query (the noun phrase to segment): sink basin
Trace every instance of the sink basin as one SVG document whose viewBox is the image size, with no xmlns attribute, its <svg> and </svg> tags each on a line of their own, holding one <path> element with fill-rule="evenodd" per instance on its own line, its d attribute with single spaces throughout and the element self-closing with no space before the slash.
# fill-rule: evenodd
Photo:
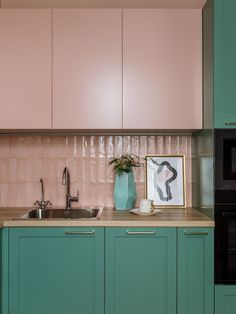
<svg viewBox="0 0 236 314">
<path fill-rule="evenodd" d="M 102 208 L 78 208 L 69 210 L 58 208 L 51 208 L 47 209 L 33 209 L 21 217 L 19 218 L 22 219 L 84 219 L 88 220 L 92 219 L 99 220 L 102 212 Z"/>
</svg>

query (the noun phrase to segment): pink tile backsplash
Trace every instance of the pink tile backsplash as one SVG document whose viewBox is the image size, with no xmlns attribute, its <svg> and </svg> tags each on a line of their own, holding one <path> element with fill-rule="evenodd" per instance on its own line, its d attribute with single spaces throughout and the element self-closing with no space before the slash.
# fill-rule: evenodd
<svg viewBox="0 0 236 314">
<path fill-rule="evenodd" d="M 123 153 L 133 153 L 143 158 L 147 154 L 185 154 L 186 158 L 186 184 L 187 206 L 191 206 L 192 202 L 191 171 L 191 136 L 179 135 L 162 135 L 158 136 L 0 136 L 0 206 L 16 207 L 25 206 L 32 206 L 36 199 L 40 199 L 41 195 L 39 181 L 41 177 L 44 179 L 45 189 L 45 197 L 51 201 L 55 206 L 64 206 L 65 202 L 65 186 L 62 185 L 62 171 L 65 166 L 69 167 L 71 178 L 71 191 L 74 196 L 80 190 L 80 200 L 79 205 L 84 206 L 113 206 L 114 173 L 108 163 L 111 157 L 120 155 Z M 144 180 L 145 176 L 144 167 L 135 169 L 135 178 L 138 196 L 137 203 L 144 197 Z"/>
</svg>

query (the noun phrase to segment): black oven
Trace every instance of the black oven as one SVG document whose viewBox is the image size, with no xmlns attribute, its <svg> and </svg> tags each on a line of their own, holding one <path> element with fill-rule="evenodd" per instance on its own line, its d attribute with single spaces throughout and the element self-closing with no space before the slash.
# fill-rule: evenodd
<svg viewBox="0 0 236 314">
<path fill-rule="evenodd" d="M 236 284 L 236 129 L 215 129 L 215 163 L 214 167 L 215 185 L 215 283 L 222 284 Z"/>
<path fill-rule="evenodd" d="M 215 204 L 236 204 L 236 129 L 216 129 L 215 132 Z"/>
<path fill-rule="evenodd" d="M 236 284 L 236 206 L 226 205 L 216 205 L 215 208 L 215 283 L 222 284 Z"/>
</svg>

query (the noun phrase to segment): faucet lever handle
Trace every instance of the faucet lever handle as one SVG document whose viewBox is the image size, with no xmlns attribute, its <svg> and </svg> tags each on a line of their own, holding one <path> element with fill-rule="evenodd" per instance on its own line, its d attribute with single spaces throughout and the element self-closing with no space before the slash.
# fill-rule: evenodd
<svg viewBox="0 0 236 314">
<path fill-rule="evenodd" d="M 70 199 L 69 197 L 70 202 L 78 202 L 79 198 L 77 196 L 75 197 L 70 196 Z"/>
<path fill-rule="evenodd" d="M 42 201 L 36 200 L 34 204 L 35 205 L 39 206 L 39 208 L 44 209 L 46 209 L 47 205 L 52 205 L 52 203 L 48 200 L 49 201 L 40 200 Z"/>
<path fill-rule="evenodd" d="M 77 190 L 77 196 L 73 197 L 74 196 L 69 195 L 69 201 L 72 202 L 78 202 L 79 200 L 79 190 Z"/>
<path fill-rule="evenodd" d="M 40 178 L 41 190 L 41 198 L 40 202 L 39 200 L 34 201 L 36 202 L 33 204 L 39 206 L 40 209 L 46 209 L 46 207 L 48 204 L 51 205 L 53 204 L 48 200 L 46 202 L 44 199 L 44 183 L 42 178 Z"/>
</svg>

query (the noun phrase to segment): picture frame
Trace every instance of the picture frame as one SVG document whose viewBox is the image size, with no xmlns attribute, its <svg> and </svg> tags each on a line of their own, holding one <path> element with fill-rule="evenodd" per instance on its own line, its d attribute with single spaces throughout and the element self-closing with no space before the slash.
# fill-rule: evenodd
<svg viewBox="0 0 236 314">
<path fill-rule="evenodd" d="M 185 166 L 185 155 L 145 155 L 145 198 L 153 200 L 154 208 L 186 208 L 186 189 Z"/>
</svg>

